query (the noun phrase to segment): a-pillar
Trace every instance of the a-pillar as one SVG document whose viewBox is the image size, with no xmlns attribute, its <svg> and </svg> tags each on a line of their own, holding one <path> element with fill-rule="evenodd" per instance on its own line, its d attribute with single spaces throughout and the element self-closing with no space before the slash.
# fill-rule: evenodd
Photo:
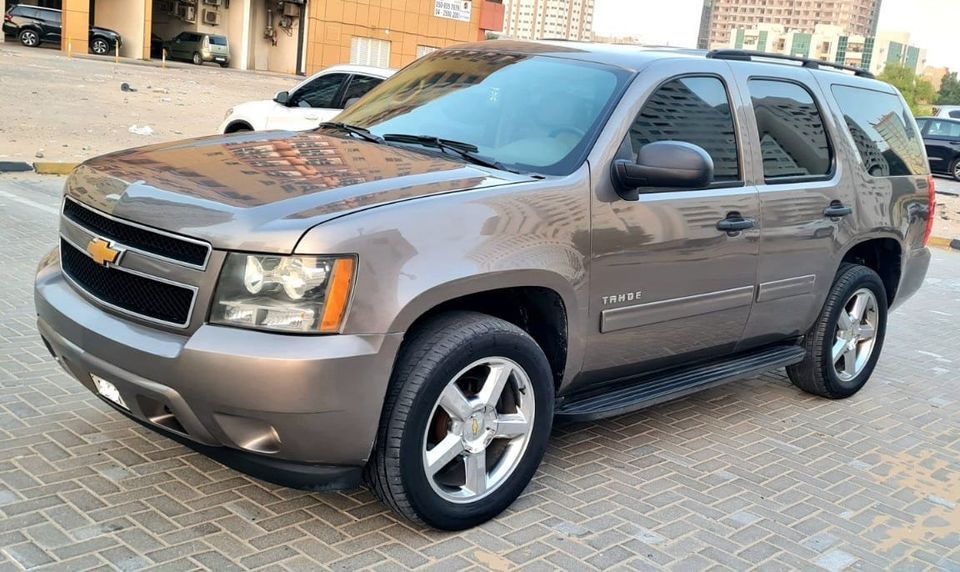
<svg viewBox="0 0 960 572">
<path fill-rule="evenodd" d="M 62 0 L 62 28 L 61 51 L 66 52 L 71 51 L 75 53 L 86 54 L 88 50 L 89 18 L 89 0 Z"/>
</svg>

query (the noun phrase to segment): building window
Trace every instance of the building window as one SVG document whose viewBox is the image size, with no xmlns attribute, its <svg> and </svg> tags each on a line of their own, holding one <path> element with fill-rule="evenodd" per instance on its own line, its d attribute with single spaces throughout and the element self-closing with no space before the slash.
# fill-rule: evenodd
<svg viewBox="0 0 960 572">
<path fill-rule="evenodd" d="M 422 45 L 418 45 L 416 51 L 416 57 L 420 58 L 428 54 L 438 50 L 440 48 L 430 46 Z"/>
<path fill-rule="evenodd" d="M 798 84 L 771 80 L 749 80 L 749 87 L 758 127 L 765 179 L 769 182 L 773 179 L 803 177 L 822 177 L 828 175 L 832 168 L 831 150 L 820 112 L 811 94 Z"/>
<path fill-rule="evenodd" d="M 370 38 L 353 37 L 351 40 L 351 49 L 350 64 L 366 65 L 384 68 L 390 67 L 391 42 L 387 41 Z"/>
</svg>

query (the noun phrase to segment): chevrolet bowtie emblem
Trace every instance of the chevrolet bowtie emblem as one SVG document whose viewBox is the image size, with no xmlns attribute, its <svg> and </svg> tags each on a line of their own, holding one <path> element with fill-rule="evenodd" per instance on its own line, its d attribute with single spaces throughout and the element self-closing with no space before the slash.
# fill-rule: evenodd
<svg viewBox="0 0 960 572">
<path fill-rule="evenodd" d="M 477 419 L 473 419 L 472 422 L 472 427 L 471 427 L 473 435 L 477 435 L 480 427 L 479 428 L 479 423 Z"/>
<path fill-rule="evenodd" d="M 108 241 L 98 238 L 94 238 L 88 244 L 86 248 L 87 252 L 97 264 L 104 266 L 118 262 L 121 251 L 112 247 Z"/>
</svg>

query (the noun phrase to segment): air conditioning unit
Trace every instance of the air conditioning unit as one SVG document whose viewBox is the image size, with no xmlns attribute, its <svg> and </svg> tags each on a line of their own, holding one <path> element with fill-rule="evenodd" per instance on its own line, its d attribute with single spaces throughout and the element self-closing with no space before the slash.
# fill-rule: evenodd
<svg viewBox="0 0 960 572">
<path fill-rule="evenodd" d="M 215 26 L 220 24 L 220 13 L 216 11 L 212 10 L 204 10 L 204 14 L 203 19 L 204 24 L 213 25 Z"/>
<path fill-rule="evenodd" d="M 192 6 L 181 5 L 179 8 L 181 13 L 179 15 L 182 20 L 189 22 L 196 22 L 196 8 Z"/>
<path fill-rule="evenodd" d="M 221 6 L 222 4 L 222 0 L 203 0 L 203 3 L 207 5 L 216 6 Z"/>
</svg>

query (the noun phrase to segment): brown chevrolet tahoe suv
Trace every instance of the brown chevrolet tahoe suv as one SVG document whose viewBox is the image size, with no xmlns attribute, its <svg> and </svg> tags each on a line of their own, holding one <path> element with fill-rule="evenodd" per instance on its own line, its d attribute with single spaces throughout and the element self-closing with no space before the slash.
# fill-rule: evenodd
<svg viewBox="0 0 960 572">
<path fill-rule="evenodd" d="M 66 182 L 58 247 L 41 262 L 36 279 L 38 327 L 51 352 L 78 381 L 132 419 L 262 479 L 317 490 L 367 485 L 392 508 L 411 519 L 444 529 L 467 528 L 499 514 L 521 493 L 541 463 L 554 422 L 583 421 L 630 412 L 744 376 L 784 366 L 797 388 L 828 398 L 850 397 L 869 379 L 881 352 L 889 311 L 918 291 L 927 270 L 934 190 L 918 128 L 897 91 L 860 70 L 743 51 L 699 51 L 565 43 L 493 41 L 441 50 L 410 65 L 316 131 L 246 133 L 151 146 L 105 155 L 82 164 Z"/>
</svg>

